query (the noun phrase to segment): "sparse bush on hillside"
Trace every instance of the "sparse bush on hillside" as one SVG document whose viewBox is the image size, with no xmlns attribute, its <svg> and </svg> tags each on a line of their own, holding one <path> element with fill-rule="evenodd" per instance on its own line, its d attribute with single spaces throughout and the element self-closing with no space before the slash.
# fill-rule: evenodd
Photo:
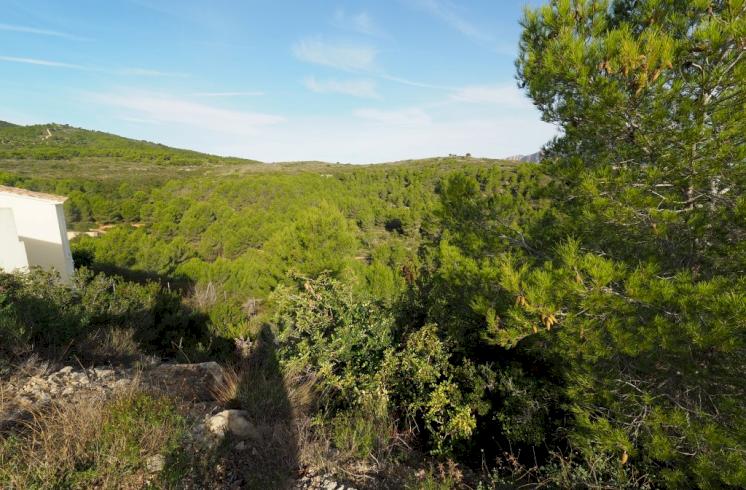
<svg viewBox="0 0 746 490">
<path fill-rule="evenodd" d="M 98 131 L 90 131 L 57 124 L 27 126 L 7 125 L 0 126 L 0 159 L 64 160 L 77 157 L 96 157 L 118 159 L 125 161 L 143 161 L 160 165 L 199 165 L 219 162 L 224 163 L 248 163 L 252 161 L 235 158 L 228 158 L 205 154 L 193 151 L 171 148 L 164 145 L 130 139 Z"/>
</svg>

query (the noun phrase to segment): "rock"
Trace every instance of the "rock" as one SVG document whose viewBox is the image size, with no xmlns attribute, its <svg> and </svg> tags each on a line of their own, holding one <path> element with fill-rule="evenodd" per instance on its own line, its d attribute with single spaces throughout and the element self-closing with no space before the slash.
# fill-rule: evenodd
<svg viewBox="0 0 746 490">
<path fill-rule="evenodd" d="M 259 434 L 254 425 L 249 421 L 247 412 L 240 410 L 225 410 L 207 419 L 206 426 L 209 431 L 217 436 L 222 437 L 229 433 L 240 439 L 251 438 L 259 439 Z"/>
<path fill-rule="evenodd" d="M 158 473 L 162 471 L 165 465 L 165 459 L 163 455 L 158 454 L 150 457 L 146 460 L 146 468 L 148 472 L 153 473 Z"/>
<path fill-rule="evenodd" d="M 258 433 L 254 425 L 246 419 L 242 417 L 232 417 L 229 422 L 229 429 L 234 436 L 241 438 L 249 438 L 258 439 L 259 437 Z"/>
<path fill-rule="evenodd" d="M 98 368 L 97 367 L 94 371 L 97 378 L 106 378 L 110 377 L 114 375 L 114 371 L 110 369 Z"/>
<path fill-rule="evenodd" d="M 73 371 L 73 367 L 71 366 L 65 366 L 56 373 L 61 375 L 64 374 L 72 373 L 71 372 Z"/>
<path fill-rule="evenodd" d="M 168 394 L 190 401 L 206 401 L 213 400 L 212 390 L 216 382 L 222 379 L 222 368 L 215 361 L 195 364 L 162 364 L 145 372 L 144 376 L 148 378 L 149 383 L 163 390 Z"/>
<path fill-rule="evenodd" d="M 315 490 L 355 490 L 355 488 L 338 482 L 328 477 L 321 475 L 306 475 L 297 481 L 294 488 L 298 489 Z"/>
</svg>

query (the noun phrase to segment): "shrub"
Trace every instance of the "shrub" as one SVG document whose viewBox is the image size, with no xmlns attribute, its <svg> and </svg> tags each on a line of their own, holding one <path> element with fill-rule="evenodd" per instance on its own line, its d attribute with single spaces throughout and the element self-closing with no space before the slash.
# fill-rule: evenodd
<svg viewBox="0 0 746 490">
<path fill-rule="evenodd" d="M 286 366 L 298 367 L 315 375 L 320 421 L 330 421 L 334 441 L 344 449 L 361 456 L 389 446 L 397 423 L 402 430 L 423 426 L 435 453 L 444 454 L 450 452 L 458 442 L 469 438 L 476 425 L 476 416 L 488 408 L 483 399 L 485 372 L 466 362 L 454 364 L 446 344 L 439 339 L 436 325 L 429 325 L 405 335 L 403 342 L 399 340 L 392 317 L 375 304 L 355 299 L 349 287 L 326 275 L 313 280 L 297 276 L 298 287 L 281 287 L 272 295 L 276 308 L 275 320 L 279 333 L 279 357 Z"/>
<path fill-rule="evenodd" d="M 4 341 L 0 347 L 0 354 L 7 359 L 32 349 L 42 352 L 62 354 L 77 354 L 83 357 L 95 356 L 97 350 L 111 355 L 117 344 L 127 348 L 128 352 L 120 352 L 124 358 L 132 354 L 132 340 L 136 341 L 141 350 L 156 352 L 173 352 L 177 344 L 184 350 L 206 339 L 205 321 L 184 307 L 178 293 L 165 290 L 154 281 L 141 284 L 81 268 L 76 272 L 73 286 L 62 285 L 55 274 L 36 269 L 27 273 L 11 274 L 0 273 L 0 328 Z M 114 344 L 95 347 L 93 340 L 111 339 Z M 121 336 L 113 331 L 128 332 Z"/>
<path fill-rule="evenodd" d="M 39 270 L 33 270 L 27 274 L 10 274 L 0 273 L 0 288 L 4 297 L 3 315 L 4 319 L 1 324 L 15 345 L 14 349 L 27 349 L 32 346 L 51 347 L 61 347 L 80 335 L 86 326 L 85 312 L 78 295 L 71 289 L 61 285 L 57 275 Z"/>
<path fill-rule="evenodd" d="M 273 295 L 272 300 L 276 306 L 275 322 L 278 329 L 278 339 L 280 343 L 279 357 L 285 364 L 298 363 L 318 375 L 319 389 L 327 394 L 322 402 L 330 410 L 354 407 L 362 392 L 375 390 L 377 384 L 375 377 L 387 353 L 392 347 L 392 318 L 379 310 L 374 304 L 356 301 L 349 289 L 327 275 L 323 275 L 316 280 L 310 280 L 298 275 L 294 278 L 300 283 L 298 288 L 280 287 Z"/>
</svg>

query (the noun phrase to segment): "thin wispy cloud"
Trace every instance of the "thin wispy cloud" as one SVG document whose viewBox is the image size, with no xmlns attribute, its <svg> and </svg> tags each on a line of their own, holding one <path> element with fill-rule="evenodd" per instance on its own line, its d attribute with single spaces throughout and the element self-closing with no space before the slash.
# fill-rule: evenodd
<svg viewBox="0 0 746 490">
<path fill-rule="evenodd" d="M 131 123 L 139 124 L 152 124 L 156 125 L 161 124 L 159 121 L 155 121 L 150 119 L 141 118 L 128 116 L 119 116 L 115 118 L 117 119 Z"/>
<path fill-rule="evenodd" d="M 439 90 L 444 90 L 449 91 L 454 88 L 441 85 L 433 84 L 410 80 L 405 78 L 395 76 L 385 73 L 379 73 L 376 75 L 383 79 L 401 84 L 415 87 L 432 89 Z"/>
<path fill-rule="evenodd" d="M 232 92 L 196 92 L 191 94 L 192 96 L 197 97 L 257 97 L 264 96 L 266 93 L 259 91 L 234 91 Z"/>
<path fill-rule="evenodd" d="M 351 31 L 370 36 L 386 36 L 385 32 L 376 24 L 372 18 L 365 10 L 358 13 L 348 13 L 342 9 L 337 9 L 334 14 L 333 21 L 333 25 L 338 28 Z"/>
<path fill-rule="evenodd" d="M 451 94 L 450 99 L 456 102 L 476 104 L 489 104 L 501 106 L 506 108 L 519 109 L 532 108 L 532 104 L 523 92 L 513 84 L 498 84 L 496 85 L 473 85 L 463 87 Z"/>
<path fill-rule="evenodd" d="M 316 64 L 348 71 L 372 71 L 375 67 L 377 50 L 371 46 L 328 42 L 319 37 L 301 39 L 293 47 L 293 52 L 297 58 L 305 62 Z"/>
<path fill-rule="evenodd" d="M 144 77 L 175 77 L 182 78 L 189 77 L 189 74 L 163 71 L 151 69 L 129 67 L 125 68 L 116 68 L 112 69 L 108 68 L 82 65 L 52 60 L 24 57 L 0 55 L 0 62 L 6 62 L 33 65 L 45 67 L 69 69 L 85 71 L 106 73 L 116 75 Z"/>
<path fill-rule="evenodd" d="M 118 116 L 158 123 L 165 123 L 183 125 L 210 131 L 240 135 L 254 134 L 259 128 L 274 125 L 285 121 L 283 117 L 271 114 L 230 110 L 178 98 L 165 94 L 129 92 L 119 93 L 101 93 L 87 94 L 85 98 L 89 101 L 98 104 L 122 109 L 128 112 Z"/>
<path fill-rule="evenodd" d="M 0 61 L 41 66 L 49 67 L 62 68 L 81 70 L 90 70 L 87 67 L 80 65 L 42 59 L 21 57 L 9 56 L 0 56 Z"/>
<path fill-rule="evenodd" d="M 119 74 L 129 76 L 154 77 L 165 77 L 186 78 L 190 76 L 190 74 L 178 72 L 171 72 L 152 69 L 133 67 L 129 67 L 116 70 Z"/>
<path fill-rule="evenodd" d="M 0 23 L 0 31 L 7 31 L 30 34 L 37 35 L 60 38 L 78 41 L 92 41 L 88 38 L 59 31 L 12 24 L 8 24 Z"/>
<path fill-rule="evenodd" d="M 415 81 L 392 75 L 381 68 L 377 62 L 378 51 L 374 46 L 326 42 L 318 37 L 302 39 L 293 46 L 293 52 L 299 60 L 309 63 L 338 69 L 343 71 L 360 73 L 400 84 L 422 88 L 445 90 L 452 90 L 452 88 Z"/>
<path fill-rule="evenodd" d="M 455 30 L 472 39 L 477 41 L 490 43 L 494 41 L 494 37 L 482 30 L 473 23 L 462 16 L 451 2 L 447 0 L 406 0 L 412 5 L 422 10 L 439 19 Z"/>
<path fill-rule="evenodd" d="M 310 90 L 317 93 L 337 93 L 362 98 L 378 99 L 380 96 L 377 91 L 377 86 L 374 80 L 361 79 L 347 80 L 338 80 L 334 79 L 324 80 L 318 80 L 314 77 L 307 77 L 303 83 Z"/>
</svg>

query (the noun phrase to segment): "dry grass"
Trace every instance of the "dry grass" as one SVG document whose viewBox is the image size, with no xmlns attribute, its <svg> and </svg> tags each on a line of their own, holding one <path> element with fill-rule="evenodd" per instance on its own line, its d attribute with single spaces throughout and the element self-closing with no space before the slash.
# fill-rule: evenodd
<svg viewBox="0 0 746 490">
<path fill-rule="evenodd" d="M 18 387 L 24 385 L 30 377 L 45 374 L 49 369 L 49 361 L 42 361 L 35 353 L 24 359 L 21 363 L 13 366 L 9 373 L 0 378 L 0 437 L 2 437 L 2 432 L 6 426 L 12 426 L 16 415 L 22 409 L 18 406 L 18 402 L 16 394 Z"/>
<path fill-rule="evenodd" d="M 135 328 L 103 328 L 92 331 L 76 343 L 75 351 L 81 354 L 84 361 L 108 364 L 129 364 L 144 355 L 135 337 Z"/>
<path fill-rule="evenodd" d="M 36 412 L 21 430 L 0 440 L 0 488 L 141 488 L 151 482 L 164 481 L 168 476 L 165 471 L 155 472 L 148 468 L 148 460 L 157 455 L 167 456 L 175 451 L 184 429 L 183 421 L 171 400 L 146 394 L 133 383 L 133 387 L 109 400 L 99 396 L 54 404 L 41 412 Z"/>
<path fill-rule="evenodd" d="M 199 283 L 195 284 L 192 289 L 188 298 L 189 303 L 200 311 L 209 311 L 209 309 L 217 303 L 218 295 L 216 288 L 212 281 L 205 283 Z"/>
<path fill-rule="evenodd" d="M 237 368 L 231 367 L 222 367 L 221 376 L 217 377 L 215 382 L 210 388 L 210 392 L 215 400 L 224 407 L 229 408 L 235 408 L 237 404 L 237 399 L 241 378 Z"/>
</svg>

